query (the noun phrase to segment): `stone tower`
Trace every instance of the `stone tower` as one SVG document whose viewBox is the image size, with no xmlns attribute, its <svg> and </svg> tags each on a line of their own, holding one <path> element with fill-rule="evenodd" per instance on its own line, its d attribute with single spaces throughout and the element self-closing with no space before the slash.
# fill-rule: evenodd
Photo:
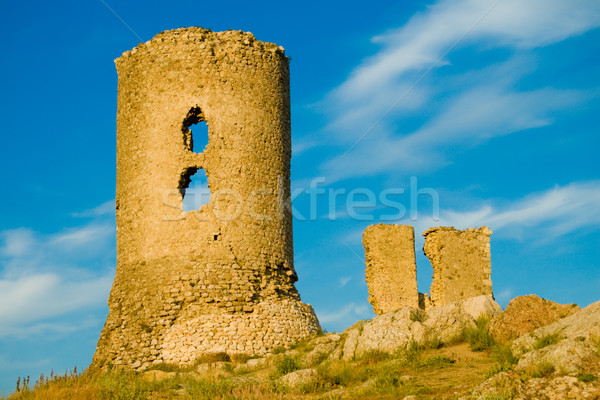
<svg viewBox="0 0 600 400">
<path fill-rule="evenodd" d="M 492 230 L 484 226 L 477 229 L 457 230 L 452 227 L 442 227 L 430 228 L 422 234 L 425 238 L 424 253 L 429 259 L 433 268 L 433 279 L 430 291 L 431 301 L 434 306 L 441 306 L 475 296 L 486 295 L 493 297 L 491 275 L 490 237 Z"/>
<path fill-rule="evenodd" d="M 369 294 L 369 301 L 373 307 L 374 313 L 378 315 L 399 309 L 406 306 L 419 307 L 419 295 L 417 287 L 414 228 L 408 225 L 396 225 L 378 224 L 367 227 L 363 235 L 363 242 L 365 251 L 366 271 L 366 278 Z"/>
<path fill-rule="evenodd" d="M 187 28 L 163 32 L 118 58 L 117 167 L 116 207 L 117 211 L 117 271 L 109 301 L 109 312 L 92 364 L 101 367 L 111 364 L 134 369 L 144 369 L 155 363 L 190 364 L 200 353 L 221 351 L 259 354 L 304 338 L 321 329 L 311 306 L 302 302 L 293 284 L 297 279 L 293 263 L 292 218 L 289 204 L 291 141 L 288 61 L 283 49 L 274 44 L 257 41 L 252 34 L 237 31 L 215 32 L 199 28 Z M 200 168 L 206 172 L 211 195 L 209 203 L 194 211 L 183 212 L 182 201 L 191 178 Z M 190 126 L 204 120 L 208 126 L 208 146 L 199 153 L 193 151 Z"/>
</svg>

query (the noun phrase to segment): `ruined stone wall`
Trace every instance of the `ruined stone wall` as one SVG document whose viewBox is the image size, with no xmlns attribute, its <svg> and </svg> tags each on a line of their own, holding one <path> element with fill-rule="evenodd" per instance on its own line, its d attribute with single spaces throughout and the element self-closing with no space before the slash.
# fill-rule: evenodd
<svg viewBox="0 0 600 400">
<path fill-rule="evenodd" d="M 435 227 L 422 233 L 425 238 L 424 253 L 429 259 L 433 267 L 433 280 L 430 291 L 430 295 L 433 306 L 441 306 L 468 298 L 483 295 L 493 296 L 492 292 L 490 246 L 490 240 L 491 230 L 487 227 L 482 227 L 478 229 L 470 228 L 466 230 L 457 230 L 451 227 Z"/>
<path fill-rule="evenodd" d="M 399 309 L 406 306 L 419 307 L 419 296 L 417 286 L 414 232 L 413 226 L 403 225 L 394 225 L 378 224 L 369 226 L 363 233 L 363 243 L 365 251 L 366 267 L 366 280 L 368 285 L 369 299 L 375 314 L 381 314 Z"/>
<path fill-rule="evenodd" d="M 191 364 L 199 353 L 217 351 L 258 353 L 302 339 L 320 328 L 312 307 L 301 302 L 293 283 L 297 280 L 293 262 L 292 224 L 289 200 L 291 146 L 288 61 L 281 46 L 255 40 L 252 34 L 237 31 L 213 32 L 199 28 L 186 28 L 161 33 L 116 60 L 118 75 L 117 148 L 117 271 L 109 302 L 109 314 L 92 364 L 100 367 L 109 364 L 139 369 L 161 362 Z M 210 202 L 196 211 L 182 212 L 182 199 L 191 177 L 198 169 L 205 169 L 211 194 Z M 209 131 L 208 146 L 200 153 L 193 152 L 189 127 L 199 121 L 206 121 Z"/>
</svg>

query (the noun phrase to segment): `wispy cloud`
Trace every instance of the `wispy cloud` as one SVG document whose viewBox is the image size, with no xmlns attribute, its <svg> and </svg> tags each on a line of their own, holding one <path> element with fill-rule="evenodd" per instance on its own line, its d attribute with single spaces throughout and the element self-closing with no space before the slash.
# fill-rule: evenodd
<svg viewBox="0 0 600 400">
<path fill-rule="evenodd" d="M 105 307 L 114 274 L 114 256 L 115 226 L 109 212 L 104 212 L 102 205 L 89 214 L 97 217 L 90 222 L 75 228 L 69 228 L 56 233 L 44 234 L 25 228 L 0 231 L 0 322 L 0 336 L 20 336 L 50 333 L 66 333 L 90 325 L 89 315 L 63 319 L 77 312 L 84 312 L 101 307 Z"/>
<path fill-rule="evenodd" d="M 98 206 L 91 209 L 73 213 L 72 214 L 73 217 L 99 217 L 109 215 L 115 215 L 115 200 L 113 199 L 103 203 Z"/>
<path fill-rule="evenodd" d="M 569 3 L 559 0 L 533 0 L 525 2 L 517 0 L 462 0 L 458 1 L 442 0 L 429 7 L 425 12 L 415 15 L 405 26 L 374 38 L 373 41 L 382 45 L 382 50 L 376 55 L 365 60 L 333 94 L 348 101 L 364 101 L 366 95 L 370 99 L 383 91 L 387 93 L 390 89 L 389 85 L 408 72 L 424 68 L 435 62 L 453 42 L 462 37 L 470 27 L 474 27 L 471 33 L 463 39 L 466 44 L 491 38 L 496 45 L 512 47 L 527 48 L 547 45 L 584 32 L 600 25 L 600 5 L 594 0 L 577 0 Z"/>
<path fill-rule="evenodd" d="M 423 239 L 421 233 L 432 227 L 441 226 L 452 226 L 458 229 L 466 229 L 471 227 L 490 226 L 495 236 L 514 239 L 534 238 L 539 243 L 541 238 L 546 241 L 584 229 L 597 229 L 600 225 L 600 180 L 576 182 L 563 186 L 557 186 L 544 191 L 532 193 L 514 200 L 502 199 L 489 200 L 478 204 L 474 208 L 461 210 L 445 209 L 440 210 L 439 219 L 434 219 L 430 216 L 420 216 L 415 220 L 404 220 L 395 222 L 414 225 L 417 247 L 422 246 Z M 360 243 L 364 227 L 340 234 L 340 243 L 346 245 Z"/>
<path fill-rule="evenodd" d="M 559 0 L 522 2 L 515 0 L 457 1 L 441 0 L 412 18 L 402 27 L 376 37 L 372 40 L 381 45 L 381 50 L 356 67 L 346 81 L 326 96 L 323 103 L 331 122 L 320 135 L 342 149 L 342 154 L 323 163 L 320 171 L 332 181 L 393 171 L 397 173 L 412 173 L 440 167 L 450 162 L 448 149 L 474 147 L 494 137 L 553 124 L 552 113 L 580 104 L 587 94 L 576 91 L 542 86 L 528 90 L 518 90 L 518 81 L 536 69 L 536 61 L 524 56 L 522 50 L 548 45 L 583 33 L 600 25 L 600 5 L 593 1 L 579 0 L 574 3 L 565 3 Z M 441 82 L 425 80 L 413 89 L 413 81 L 433 65 L 449 65 L 449 59 L 439 62 L 449 47 L 458 41 L 463 48 L 469 46 L 475 51 L 501 47 L 509 51 L 507 56 L 475 67 L 458 63 L 449 69 Z M 427 116 L 420 126 L 407 131 L 397 121 L 416 114 Z M 403 99 L 386 118 L 373 125 L 399 97 Z M 315 138 L 305 138 L 309 143 Z"/>
<path fill-rule="evenodd" d="M 330 311 L 324 311 L 316 310 L 320 323 L 334 327 L 335 331 L 340 331 L 348 327 L 358 320 L 372 317 L 368 303 L 358 304 L 351 302 L 336 310 Z"/>
<path fill-rule="evenodd" d="M 566 186 L 557 186 L 543 192 L 532 194 L 502 207 L 489 204 L 482 204 L 477 210 L 459 212 L 449 211 L 442 214 L 442 221 L 449 225 L 464 229 L 470 226 L 488 225 L 494 230 L 505 236 L 518 238 L 523 237 L 525 229 L 534 229 L 536 234 L 543 232 L 543 238 L 552 239 L 584 228 L 600 226 L 600 181 L 573 183 Z"/>
<path fill-rule="evenodd" d="M 342 277 L 338 279 L 340 287 L 344 287 L 349 283 L 352 278 L 352 276 L 345 276 L 347 277 Z"/>
<path fill-rule="evenodd" d="M 40 323 L 75 311 L 93 307 L 103 306 L 107 300 L 112 282 L 112 274 L 94 277 L 84 280 L 74 280 L 55 274 L 39 274 L 15 279 L 4 279 L 0 280 L 0 331 L 0 337 L 10 335 L 37 334 L 50 331 L 57 332 L 71 331 L 71 325 L 51 323 Z"/>
</svg>

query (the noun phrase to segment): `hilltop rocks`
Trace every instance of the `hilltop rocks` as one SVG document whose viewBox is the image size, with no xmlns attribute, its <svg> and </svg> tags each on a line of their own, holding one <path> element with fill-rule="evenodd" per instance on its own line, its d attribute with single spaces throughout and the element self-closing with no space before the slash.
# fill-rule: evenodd
<svg viewBox="0 0 600 400">
<path fill-rule="evenodd" d="M 444 343 L 450 342 L 460 336 L 466 327 L 474 327 L 476 318 L 483 314 L 494 316 L 501 312 L 500 306 L 487 296 L 479 296 L 440 307 L 433 307 L 426 312 L 413 307 L 405 307 L 399 310 L 381 315 L 367 322 L 355 325 L 346 331 L 347 335 L 343 350 L 343 360 L 350 360 L 355 357 L 359 357 L 370 351 L 394 352 L 399 348 L 407 346 L 413 341 L 425 344 L 432 341 L 438 341 Z"/>
<path fill-rule="evenodd" d="M 575 304 L 562 305 L 548 300 L 543 299 L 535 295 L 518 296 L 510 301 L 504 312 L 492 319 L 488 325 L 490 332 L 496 340 L 502 342 L 507 340 L 516 338 L 532 331 L 537 328 L 547 325 L 557 320 L 568 316 L 580 310 L 580 308 Z"/>
<path fill-rule="evenodd" d="M 523 371 L 534 370 L 537 364 L 544 363 L 553 366 L 555 370 L 565 374 L 572 374 L 584 371 L 592 371 L 600 369 L 600 357 L 598 340 L 600 340 L 600 301 L 594 303 L 572 315 L 544 327 L 538 328 L 530 334 L 521 337 L 513 343 L 512 348 L 514 353 L 522 356 L 516 368 Z M 549 344 L 544 347 L 544 338 L 553 337 L 552 341 L 545 340 Z"/>
<path fill-rule="evenodd" d="M 565 318 L 558 320 L 551 324 L 537 329 L 529 335 L 522 336 L 513 343 L 512 347 L 513 351 L 519 354 L 532 350 L 538 338 L 556 333 L 562 337 L 568 339 L 587 340 L 591 338 L 600 338 L 600 300 Z"/>
<path fill-rule="evenodd" d="M 540 349 L 534 350 L 523 355 L 518 362 L 516 369 L 522 371 L 535 371 L 536 367 L 544 364 L 553 366 L 555 371 L 565 374 L 576 374 L 585 371 L 593 370 L 595 365 L 600 361 L 600 357 L 597 353 L 595 346 L 589 341 L 582 341 L 575 339 L 564 339 L 555 344 Z"/>
<path fill-rule="evenodd" d="M 297 387 L 308 384 L 315 380 L 318 374 L 316 369 L 308 368 L 310 369 L 304 369 L 292 372 L 285 375 L 281 378 L 281 382 L 288 386 L 293 387 Z"/>
<path fill-rule="evenodd" d="M 567 400 L 596 399 L 600 398 L 600 385 L 598 381 L 594 382 L 580 382 L 576 377 L 566 376 L 554 378 L 537 378 L 531 379 L 525 382 L 521 381 L 518 376 L 513 373 L 505 372 L 501 372 L 486 381 L 467 395 L 459 398 L 462 400 L 497 399 L 516 399 L 523 400 L 527 399 L 546 400 Z"/>
<path fill-rule="evenodd" d="M 502 372 L 489 379 L 462 399 L 474 399 L 499 397 L 503 398 L 556 400 L 569 399 L 600 399 L 600 382 L 598 378 L 600 371 L 600 300 L 571 315 L 540 328 L 515 340 L 512 345 L 512 351 L 521 358 L 515 368 L 516 373 L 510 372 Z M 577 379 L 581 376 L 587 376 L 591 379 Z M 532 301 L 539 303 L 538 299 Z"/>
</svg>

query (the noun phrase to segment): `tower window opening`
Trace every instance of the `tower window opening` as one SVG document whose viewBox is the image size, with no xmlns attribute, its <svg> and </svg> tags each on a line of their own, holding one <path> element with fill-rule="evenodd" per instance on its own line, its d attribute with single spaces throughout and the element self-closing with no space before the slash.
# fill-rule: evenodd
<svg viewBox="0 0 600 400">
<path fill-rule="evenodd" d="M 180 192 L 183 198 L 183 211 L 188 212 L 186 211 L 199 210 L 204 205 L 208 204 L 210 200 L 211 192 L 208 186 L 208 179 L 205 170 L 201 169 L 189 169 L 182 177 L 180 181 Z"/>
<path fill-rule="evenodd" d="M 183 142 L 184 146 L 189 150 L 198 153 L 202 153 L 208 144 L 209 136 L 208 134 L 209 128 L 204 115 L 199 107 L 192 107 L 188 113 L 182 124 Z"/>
</svg>

